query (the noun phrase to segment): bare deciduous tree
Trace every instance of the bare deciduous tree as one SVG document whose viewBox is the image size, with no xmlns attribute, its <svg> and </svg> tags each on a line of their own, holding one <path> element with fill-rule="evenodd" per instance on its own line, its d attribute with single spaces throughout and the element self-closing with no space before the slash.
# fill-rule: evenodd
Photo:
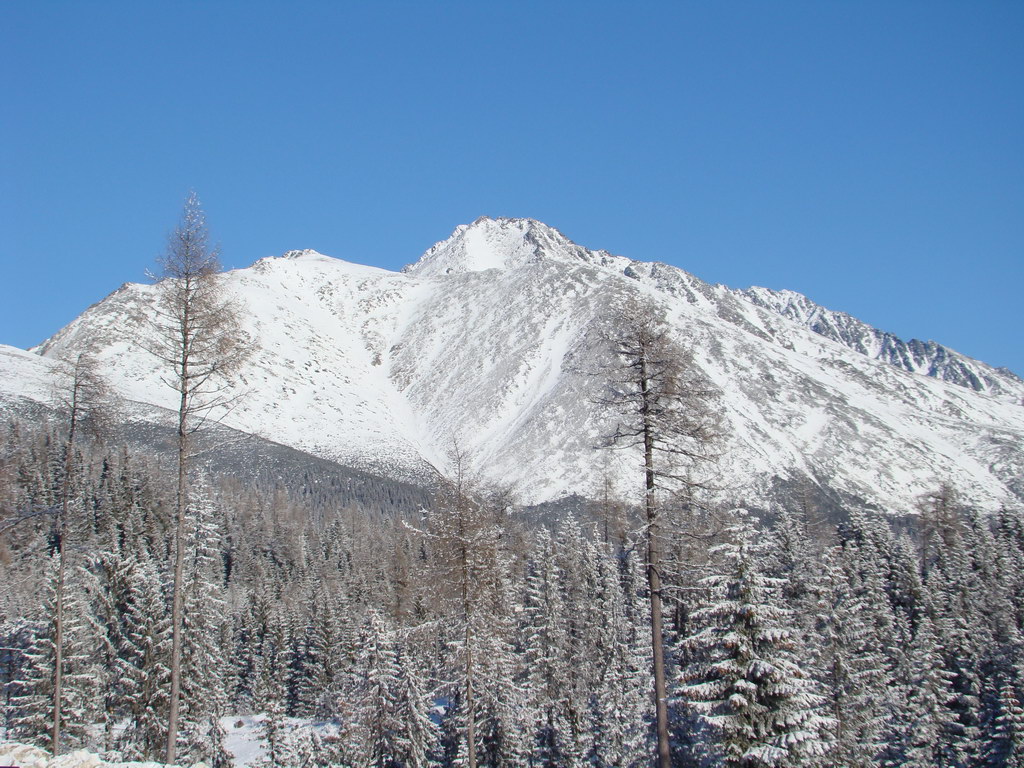
<svg viewBox="0 0 1024 768">
<path fill-rule="evenodd" d="M 170 236 L 166 253 L 158 262 L 161 269 L 155 340 L 148 349 L 173 372 L 163 380 L 179 395 L 177 426 L 177 481 L 174 530 L 174 574 L 172 616 L 171 690 L 169 704 L 166 763 L 175 762 L 181 686 L 183 578 L 188 502 L 188 475 L 191 452 L 191 437 L 213 412 L 231 406 L 230 378 L 247 353 L 245 339 L 240 326 L 240 308 L 223 292 L 218 249 L 211 246 L 205 216 L 195 193 L 190 193 L 180 223 Z"/>
<path fill-rule="evenodd" d="M 62 727 L 64 624 L 65 590 L 70 507 L 75 468 L 74 457 L 76 436 L 84 418 L 98 419 L 103 406 L 110 398 L 106 385 L 96 370 L 93 359 L 85 353 L 80 353 L 73 361 L 61 363 L 58 374 L 62 380 L 58 382 L 56 393 L 57 404 L 67 418 L 67 432 L 63 449 L 63 474 L 60 493 L 60 504 L 55 522 L 58 559 L 54 617 L 54 675 L 51 738 L 51 750 L 54 755 L 59 754 Z"/>
<path fill-rule="evenodd" d="M 700 467 L 715 458 L 720 435 L 720 420 L 712 406 L 718 392 L 698 371 L 689 353 L 669 338 L 665 329 L 648 313 L 641 312 L 636 316 L 623 319 L 610 341 L 616 364 L 612 367 L 608 393 L 602 401 L 620 415 L 615 430 L 606 437 L 608 446 L 640 448 L 643 455 L 645 524 L 642 537 L 646 550 L 647 575 L 651 606 L 651 627 L 659 768 L 669 768 L 671 762 L 669 737 L 663 627 L 663 605 L 659 517 L 666 494 L 683 494 L 684 502 L 705 485 L 700 479 Z"/>
</svg>

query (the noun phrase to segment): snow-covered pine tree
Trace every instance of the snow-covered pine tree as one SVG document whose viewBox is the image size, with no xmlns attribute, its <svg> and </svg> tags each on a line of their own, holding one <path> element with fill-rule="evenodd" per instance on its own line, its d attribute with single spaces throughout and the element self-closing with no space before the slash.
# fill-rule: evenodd
<svg viewBox="0 0 1024 768">
<path fill-rule="evenodd" d="M 90 746 L 88 725 L 98 719 L 101 713 L 101 688 L 97 663 L 97 650 L 101 644 L 98 625 L 93 621 L 91 601 L 85 591 L 85 582 L 88 576 L 80 567 L 68 569 L 62 586 L 64 606 L 61 703 L 62 721 L 60 748 Z M 51 619 L 36 621 L 34 638 L 26 656 L 22 678 L 15 683 L 18 694 L 13 701 L 15 735 L 23 741 L 45 747 L 51 746 L 53 731 L 54 684 L 57 658 L 56 625 Z M 53 617 L 57 598 L 59 555 L 55 553 L 49 560 L 47 571 L 47 595 L 42 615 Z"/>
<path fill-rule="evenodd" d="M 637 629 L 647 624 L 632 625 L 618 559 L 611 551 L 595 546 L 598 584 L 593 599 L 592 612 L 600 622 L 589 654 L 598 668 L 590 702 L 591 710 L 592 748 L 590 759 L 597 768 L 625 767 L 648 765 L 650 751 L 647 747 L 649 700 L 649 660 L 647 656 L 649 645 Z"/>
<path fill-rule="evenodd" d="M 949 697 L 945 704 L 950 716 L 943 719 L 942 749 L 943 753 L 942 765 L 958 766 L 975 759 L 981 750 L 981 737 L 980 716 L 982 712 L 981 699 L 983 684 L 980 674 L 983 654 L 992 647 L 990 634 L 975 612 L 964 606 L 963 613 L 950 611 L 948 602 L 934 622 L 937 646 L 949 684 Z M 952 601 L 961 605 L 964 601 Z"/>
<path fill-rule="evenodd" d="M 563 648 L 561 665 L 567 671 L 563 688 L 564 718 L 568 725 L 564 743 L 574 763 L 585 760 L 594 750 L 594 725 L 592 721 L 592 698 L 601 678 L 605 661 L 596 650 L 604 625 L 603 617 L 598 613 L 594 602 L 600 590 L 601 577 L 598 562 L 601 556 L 592 542 L 599 537 L 595 529 L 586 534 L 575 517 L 569 515 L 559 524 L 555 535 L 557 564 L 563 576 L 555 587 L 560 587 L 564 616 L 561 620 L 564 626 L 565 641 Z"/>
<path fill-rule="evenodd" d="M 81 462 L 77 456 L 76 435 L 80 430 L 82 421 L 97 412 L 104 398 L 105 387 L 95 368 L 92 358 L 81 352 L 75 360 L 65 363 L 63 372 L 66 378 L 59 397 L 58 407 L 62 406 L 67 415 L 67 429 L 64 447 L 60 497 L 61 501 L 55 522 L 58 561 L 54 589 L 53 619 L 54 625 L 53 649 L 55 654 L 50 749 L 56 756 L 62 749 L 61 733 L 63 726 L 63 687 L 65 639 L 64 635 L 67 603 L 65 589 L 70 561 L 72 494 L 80 480 L 79 466 Z"/>
<path fill-rule="evenodd" d="M 0 621 L 0 733 L 15 734 L 15 719 L 18 714 L 15 707 L 15 703 L 22 692 L 17 681 L 25 679 L 28 662 L 24 653 L 30 649 L 38 628 L 38 624 L 19 617 Z"/>
<path fill-rule="evenodd" d="M 266 625 L 259 644 L 255 670 L 254 695 L 257 710 L 264 709 L 268 701 L 279 701 L 286 713 L 289 696 L 290 670 L 292 666 L 292 656 L 294 645 L 292 641 L 293 625 L 288 614 L 287 605 L 279 603 L 272 608 L 266 619 Z"/>
<path fill-rule="evenodd" d="M 103 642 L 96 652 L 100 663 L 109 673 L 103 676 L 101 693 L 104 727 L 102 745 L 103 751 L 108 752 L 114 750 L 114 725 L 124 717 L 126 703 L 123 698 L 124 685 L 121 679 L 119 653 L 125 645 L 124 633 L 126 628 L 122 616 L 129 592 L 129 585 L 123 581 L 125 570 L 122 565 L 123 557 L 119 551 L 100 551 L 96 564 L 96 577 L 98 584 L 95 606 L 97 624 L 102 628 Z"/>
<path fill-rule="evenodd" d="M 763 555 L 753 541 L 754 532 L 749 524 L 742 524 L 734 528 L 735 540 L 718 548 L 725 561 L 725 573 L 704 580 L 712 595 L 708 604 L 694 612 L 693 619 L 700 629 L 684 641 L 693 660 L 685 671 L 679 694 L 694 707 L 717 733 L 722 764 L 729 766 L 786 768 L 803 765 L 827 752 L 831 720 L 820 712 L 823 701 L 796 660 L 793 637 L 789 627 L 791 612 L 779 604 L 780 580 L 762 575 L 759 560 Z"/>
<path fill-rule="evenodd" d="M 880 517 L 854 511 L 848 521 L 839 526 L 839 536 L 844 568 L 851 570 L 865 591 L 865 603 L 869 613 L 865 618 L 873 633 L 880 638 L 878 649 L 884 657 L 888 681 L 884 706 L 887 711 L 882 736 L 882 760 L 884 764 L 902 759 L 899 745 L 903 740 L 911 681 L 914 677 L 911 651 L 914 628 L 925 613 L 926 597 L 920 574 L 919 561 L 916 550 L 908 539 L 895 537 L 889 523 Z"/>
<path fill-rule="evenodd" d="M 770 532 L 767 559 L 764 565 L 765 574 L 782 578 L 782 601 L 793 611 L 800 630 L 810 636 L 814 636 L 812 632 L 817 603 L 825 589 L 822 579 L 821 562 L 821 546 L 815 539 L 802 512 L 782 508 L 778 511 Z"/>
<path fill-rule="evenodd" d="M 300 676 L 297 693 L 298 704 L 296 714 L 305 717 L 325 717 L 330 715 L 334 708 L 333 700 L 337 693 L 337 683 L 341 667 L 348 662 L 351 652 L 339 622 L 339 615 L 334 595 L 318 582 L 312 586 L 306 601 L 305 620 Z"/>
<path fill-rule="evenodd" d="M 1012 681 L 1008 678 L 1000 688 L 998 711 L 987 756 L 986 768 L 1024 768 L 1024 707 Z"/>
<path fill-rule="evenodd" d="M 828 587 L 818 602 L 818 619 L 815 631 L 822 639 L 814 660 L 826 704 L 825 708 L 834 720 L 833 734 L 834 742 L 825 760 L 847 768 L 874 768 L 883 744 L 883 734 L 890 715 L 887 660 L 880 650 L 891 638 L 891 634 L 884 634 L 884 628 L 891 626 L 888 601 L 876 574 L 869 574 L 867 584 L 841 550 L 827 553 L 823 568 Z"/>
<path fill-rule="evenodd" d="M 152 562 L 128 555 L 120 563 L 119 580 L 126 588 L 121 609 L 122 628 L 116 653 L 120 683 L 119 688 L 126 724 L 114 744 L 126 759 L 152 760 L 163 754 L 166 747 L 166 709 L 168 700 L 170 673 L 171 630 L 166 598 L 162 591 L 161 578 Z"/>
<path fill-rule="evenodd" d="M 232 698 L 237 705 L 257 711 L 261 708 L 260 691 L 259 687 L 263 668 L 263 658 L 271 624 L 273 607 L 268 590 L 255 587 L 246 590 L 236 621 L 233 640 L 235 651 L 232 659 L 234 668 L 232 677 L 237 683 Z"/>
<path fill-rule="evenodd" d="M 188 641 L 182 646 L 182 676 L 180 730 L 177 751 L 180 756 L 191 761 L 201 760 L 214 768 L 226 766 L 231 762 L 223 746 L 224 732 L 218 719 L 228 710 L 225 683 L 227 677 L 225 608 L 221 548 L 221 532 L 216 508 L 210 500 L 210 490 L 204 486 L 195 492 L 190 501 L 190 516 L 194 522 L 189 534 L 186 550 L 188 559 L 185 568 L 183 607 L 183 625 Z"/>
<path fill-rule="evenodd" d="M 355 707 L 356 733 L 359 744 L 360 764 L 370 768 L 426 768 L 430 763 L 429 756 L 435 747 L 436 737 L 435 727 L 429 717 L 429 702 L 423 691 L 418 674 L 403 651 L 395 632 L 378 612 L 370 612 L 360 631 L 356 665 L 351 678 L 352 687 L 345 693 Z"/>
<path fill-rule="evenodd" d="M 263 746 L 263 755 L 258 764 L 261 768 L 297 768 L 293 726 L 287 719 L 288 675 L 291 659 L 290 625 L 279 611 L 273 611 L 266 618 L 266 624 L 258 652 L 254 657 L 254 672 L 253 695 L 256 706 L 263 714 L 258 731 Z"/>
<path fill-rule="evenodd" d="M 256 762 L 256 768 L 299 768 L 298 757 L 294 735 L 294 728 L 287 718 L 285 710 L 285 686 L 269 671 L 264 673 L 264 682 L 262 687 L 263 717 L 259 722 L 257 733 L 261 741 L 262 755 Z"/>
<path fill-rule="evenodd" d="M 583 756 L 578 753 L 568 716 L 569 705 L 566 700 L 573 671 L 568 651 L 567 613 L 561 593 L 562 572 L 558 565 L 555 543 L 546 527 L 538 531 L 526 572 L 523 619 L 523 660 L 527 677 L 528 700 L 527 709 L 532 731 L 531 753 L 541 766 L 578 765 Z M 577 658 L 576 662 L 580 667 L 586 660 Z M 584 607 L 577 604 L 574 609 L 580 610 Z"/>
<path fill-rule="evenodd" d="M 431 699 L 427 693 L 426 685 L 421 672 L 410 653 L 400 644 L 397 659 L 398 677 L 396 690 L 397 716 L 403 727 L 398 740 L 398 751 L 406 768 L 426 768 L 434 764 L 432 755 L 436 753 L 438 738 L 438 729 L 430 714 Z"/>
<path fill-rule="evenodd" d="M 1005 594 L 1006 603 L 1009 609 L 1009 623 L 1019 629 L 1024 629 L 1024 509 L 1005 507 L 996 514 L 994 536 L 998 559 L 1002 567 L 997 570 L 1003 582 L 1002 590 Z"/>
<path fill-rule="evenodd" d="M 510 613 L 515 610 L 509 601 L 500 606 L 492 608 L 495 612 L 492 616 L 497 626 L 494 631 L 479 635 L 477 664 L 479 675 L 477 688 L 476 728 L 480 764 L 497 768 L 513 768 L 526 762 L 530 753 L 528 730 L 524 714 L 526 710 L 523 688 L 519 680 L 521 663 L 510 639 L 512 632 L 507 620 Z M 505 614 L 499 617 L 498 610 Z"/>
<path fill-rule="evenodd" d="M 512 631 L 513 599 L 510 585 L 511 557 L 506 548 L 509 511 L 505 496 L 472 491 L 466 474 L 465 457 L 456 451 L 454 478 L 443 480 L 436 498 L 436 508 L 426 520 L 438 600 L 437 609 L 448 629 L 449 678 L 456 681 L 451 701 L 458 706 L 448 712 L 457 721 L 459 734 L 457 750 L 459 764 L 474 768 L 483 763 L 494 766 L 515 764 L 527 750 L 524 723 L 518 722 L 524 710 L 521 688 L 512 680 L 518 665 L 513 661 Z"/>
<path fill-rule="evenodd" d="M 954 696 L 950 686 L 950 675 L 944 668 L 931 618 L 924 614 L 918 623 L 910 651 L 910 678 L 907 682 L 907 709 L 900 715 L 904 730 L 902 753 L 889 758 L 885 764 L 907 768 L 938 768 L 942 766 L 954 767 L 945 760 L 948 754 L 945 738 L 955 719 L 955 715 L 947 706 Z"/>
<path fill-rule="evenodd" d="M 985 656 L 996 647 L 994 626 L 986 617 L 991 613 L 985 603 L 998 595 L 996 585 L 984 577 L 989 565 L 996 557 L 990 534 L 981 529 L 980 522 L 959 504 L 956 495 L 949 486 L 942 486 L 939 491 L 927 497 L 921 513 L 922 539 L 922 570 L 931 627 L 949 686 L 948 700 L 943 702 L 942 727 L 940 753 L 936 758 L 941 765 L 958 766 L 975 759 L 981 750 L 980 741 L 981 694 L 983 685 L 980 674 Z"/>
<path fill-rule="evenodd" d="M 963 545 L 966 557 L 967 574 L 962 584 L 973 618 L 983 626 L 986 637 L 982 645 L 1005 647 L 1015 641 L 1017 628 L 1013 621 L 1015 611 L 1010 587 L 1011 579 L 1017 575 L 1012 572 L 1013 564 L 1005 559 L 1005 553 L 994 530 L 992 517 L 969 507 L 963 511 L 962 519 Z"/>
</svg>

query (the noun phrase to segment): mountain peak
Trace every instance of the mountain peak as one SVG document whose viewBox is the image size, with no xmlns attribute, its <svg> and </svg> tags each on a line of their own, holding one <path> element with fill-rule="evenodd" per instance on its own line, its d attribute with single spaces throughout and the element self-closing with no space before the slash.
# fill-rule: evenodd
<svg viewBox="0 0 1024 768">
<path fill-rule="evenodd" d="M 324 258 L 324 255 L 313 249 L 310 249 L 296 249 L 290 250 L 282 254 L 281 258 L 291 260 L 296 260 L 304 258 Z"/>
<path fill-rule="evenodd" d="M 419 276 L 431 276 L 485 271 L 491 269 L 507 269 L 545 260 L 576 261 L 589 252 L 577 245 L 556 229 L 534 219 L 481 216 L 470 224 L 458 226 L 448 238 L 429 248 L 416 263 L 405 267 L 403 271 Z"/>
</svg>

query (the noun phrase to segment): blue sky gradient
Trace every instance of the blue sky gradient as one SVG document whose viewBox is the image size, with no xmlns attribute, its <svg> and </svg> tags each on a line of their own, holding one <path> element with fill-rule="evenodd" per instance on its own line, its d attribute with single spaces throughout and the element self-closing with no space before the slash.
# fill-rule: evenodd
<svg viewBox="0 0 1024 768">
<path fill-rule="evenodd" d="M 226 265 L 236 267 L 298 247 L 395 270 L 477 215 L 537 217 L 583 245 L 639 259 L 670 262 L 712 282 L 788 288 L 906 338 L 930 339 L 1024 375 L 1021 292 L 1024 261 L 1024 4 L 1017 2 L 724 2 L 308 3 L 225 2 L 65 3 L 6 0 L 0 14 L 0 342 L 26 347 L 41 341 L 125 281 L 144 281 L 191 187 L 199 192 Z"/>
</svg>

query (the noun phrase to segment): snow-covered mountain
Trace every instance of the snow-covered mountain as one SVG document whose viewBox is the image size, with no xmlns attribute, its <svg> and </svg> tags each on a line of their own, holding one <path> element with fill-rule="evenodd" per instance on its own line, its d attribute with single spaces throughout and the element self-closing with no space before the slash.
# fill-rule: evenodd
<svg viewBox="0 0 1024 768">
<path fill-rule="evenodd" d="M 814 332 L 838 342 L 858 352 L 886 362 L 908 371 L 924 374 L 990 394 L 1005 394 L 1019 399 L 1022 387 L 1022 380 L 1006 368 L 995 368 L 960 354 L 933 341 L 910 340 L 904 341 L 891 333 L 879 330 L 845 313 L 829 310 L 792 291 L 775 291 L 755 286 L 742 293 L 759 306 L 772 310 L 805 326 Z"/>
<path fill-rule="evenodd" d="M 935 345 L 905 344 L 848 316 L 826 311 L 796 294 L 712 286 L 673 266 L 640 262 L 580 247 L 552 228 L 532 220 L 483 218 L 460 228 L 400 273 L 353 264 L 309 251 L 293 251 L 226 274 L 225 285 L 246 308 L 245 327 L 256 345 L 237 385 L 244 396 L 223 418 L 224 424 L 345 464 L 412 479 L 448 469 L 450 450 L 456 442 L 482 476 L 510 485 L 529 503 L 594 492 L 603 473 L 619 477 L 623 490 L 639 486 L 636 455 L 595 448 L 615 417 L 599 406 L 608 329 L 626 307 L 645 306 L 663 317 L 722 395 L 721 405 L 731 435 L 718 470 L 723 493 L 738 503 L 761 504 L 794 483 L 807 483 L 833 500 L 861 500 L 892 511 L 909 511 L 917 497 L 947 480 L 980 506 L 990 508 L 1024 498 L 1024 383 L 1013 376 Z M 30 353 L 7 349 L 0 359 L 0 397 L 38 399 L 50 360 L 90 349 L 125 398 L 139 403 L 174 408 L 174 393 L 162 381 L 161 365 L 138 342 L 152 332 L 155 286 L 126 284 Z"/>
</svg>

